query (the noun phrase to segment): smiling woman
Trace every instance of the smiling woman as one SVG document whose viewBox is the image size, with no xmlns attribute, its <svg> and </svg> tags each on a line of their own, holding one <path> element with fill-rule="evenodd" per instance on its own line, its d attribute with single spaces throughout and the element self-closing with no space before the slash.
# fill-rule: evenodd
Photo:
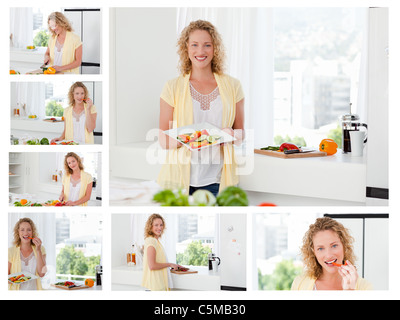
<svg viewBox="0 0 400 320">
<path fill-rule="evenodd" d="M 294 280 L 292 286 L 292 290 L 371 290 L 372 288 L 369 282 L 359 276 L 357 269 L 354 264 L 355 258 L 353 251 L 353 239 L 347 229 L 340 223 L 333 219 L 328 217 L 318 218 L 315 223 L 311 225 L 303 239 L 303 245 L 301 250 L 305 266 L 305 273 Z"/>
</svg>

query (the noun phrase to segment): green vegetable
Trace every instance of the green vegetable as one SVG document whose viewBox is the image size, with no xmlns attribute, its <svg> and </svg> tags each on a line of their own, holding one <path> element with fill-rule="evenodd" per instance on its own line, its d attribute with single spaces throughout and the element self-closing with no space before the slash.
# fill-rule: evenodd
<svg viewBox="0 0 400 320">
<path fill-rule="evenodd" d="M 29 145 L 39 145 L 40 143 L 38 139 L 30 139 L 32 140 L 28 140 L 27 143 Z"/>
<path fill-rule="evenodd" d="M 280 148 L 280 146 L 268 146 L 266 147 L 260 148 L 260 150 L 265 150 L 278 151 Z"/>
<path fill-rule="evenodd" d="M 219 193 L 217 197 L 217 202 L 218 206 L 248 206 L 248 200 L 247 195 L 241 188 L 233 186 L 229 186 Z"/>
<path fill-rule="evenodd" d="M 216 199 L 214 195 L 209 191 L 207 190 L 203 190 L 199 189 L 194 192 L 192 196 L 193 196 L 193 201 L 194 205 L 199 206 L 214 206 L 216 203 Z"/>
<path fill-rule="evenodd" d="M 49 145 L 49 140 L 47 138 L 43 138 L 40 140 L 40 144 L 43 145 Z"/>
<path fill-rule="evenodd" d="M 174 192 L 171 190 L 168 189 L 160 191 L 153 196 L 153 201 L 159 203 L 163 206 L 189 206 L 189 202 L 188 197 L 187 195 L 183 194 L 181 190 L 176 191 L 178 192 Z"/>
</svg>

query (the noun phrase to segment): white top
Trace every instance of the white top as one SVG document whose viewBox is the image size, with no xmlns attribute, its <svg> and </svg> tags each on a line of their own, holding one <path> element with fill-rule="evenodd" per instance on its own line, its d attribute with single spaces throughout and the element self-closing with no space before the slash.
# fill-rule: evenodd
<svg viewBox="0 0 400 320">
<path fill-rule="evenodd" d="M 79 200 L 79 195 L 81 183 L 81 179 L 77 180 L 79 181 L 74 181 L 71 177 L 70 182 L 70 188 L 69 201 L 75 201 Z"/>
<path fill-rule="evenodd" d="M 54 65 L 58 66 L 62 66 L 62 61 L 63 49 L 63 45 L 60 45 L 58 42 L 58 40 L 55 45 L 54 56 Z"/>
<path fill-rule="evenodd" d="M 83 109 L 81 113 L 77 115 L 73 110 L 72 112 L 73 118 L 72 116 L 73 124 L 73 137 L 74 141 L 79 143 L 80 144 L 84 144 L 85 142 L 85 125 L 86 119 L 85 110 Z"/>
<path fill-rule="evenodd" d="M 36 262 L 36 258 L 33 251 L 32 252 L 29 256 L 25 258 L 22 253 L 23 252 L 20 253 L 21 263 L 21 271 L 22 273 L 27 272 L 32 274 L 36 274 L 36 267 L 37 263 Z M 20 284 L 20 290 L 37 290 L 37 284 L 36 280 L 33 280 Z"/>
<path fill-rule="evenodd" d="M 196 150 L 192 151 L 191 162 L 191 172 L 190 185 L 194 187 L 199 187 L 209 185 L 215 183 L 220 183 L 223 161 L 223 156 L 221 147 L 219 145 L 206 148 L 202 150 Z M 190 88 L 193 106 L 193 122 L 196 123 L 207 122 L 219 128 L 222 126 L 222 101 L 220 96 L 218 86 L 211 93 L 204 95 L 196 91 L 194 87 L 190 84 Z"/>
</svg>

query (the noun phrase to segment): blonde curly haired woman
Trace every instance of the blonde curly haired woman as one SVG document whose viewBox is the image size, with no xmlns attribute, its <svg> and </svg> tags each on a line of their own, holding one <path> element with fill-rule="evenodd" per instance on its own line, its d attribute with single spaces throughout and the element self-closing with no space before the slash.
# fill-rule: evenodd
<svg viewBox="0 0 400 320">
<path fill-rule="evenodd" d="M 45 54 L 44 63 L 54 67 L 57 72 L 80 74 L 79 68 L 82 62 L 82 43 L 79 36 L 73 33 L 72 27 L 65 15 L 60 12 L 52 12 L 48 18 L 48 27 L 51 34 L 48 43 L 48 47 Z"/>
<path fill-rule="evenodd" d="M 181 148 L 181 144 L 167 137 L 162 131 L 198 123 L 208 122 L 240 140 L 242 139 L 244 126 L 244 96 L 240 81 L 224 73 L 225 53 L 221 37 L 214 26 L 209 21 L 197 20 L 189 24 L 182 32 L 178 42 L 178 52 L 180 59 L 180 76 L 167 82 L 162 91 L 160 99 L 160 119 L 159 126 L 160 132 L 159 139 L 162 147 L 169 150 L 166 162 L 163 166 L 159 175 L 158 182 L 161 187 L 171 189 L 182 189 L 187 193 L 191 194 L 198 189 L 206 189 L 216 195 L 219 191 L 230 185 L 236 185 L 238 181 L 233 147 L 231 143 L 192 152 L 185 148 Z"/>
<path fill-rule="evenodd" d="M 59 199 L 61 201 L 65 201 L 67 206 L 86 206 L 91 197 L 93 182 L 92 176 L 88 173 L 84 171 L 84 167 L 81 159 L 75 152 L 70 152 L 65 155 L 64 161 L 64 167 L 65 173 L 62 180 L 62 190 Z"/>
<path fill-rule="evenodd" d="M 353 249 L 353 239 L 347 229 L 340 222 L 328 217 L 318 218 L 314 224 L 310 225 L 309 229 L 303 239 L 303 244 L 301 251 L 305 267 L 305 271 L 303 275 L 297 277 L 292 284 L 292 290 L 371 290 L 372 286 L 369 282 L 359 276 L 356 268 L 354 264 L 355 260 Z"/>
<path fill-rule="evenodd" d="M 152 214 L 148 219 L 146 223 L 144 232 L 145 236 L 143 264 L 143 271 L 142 286 L 152 291 L 169 291 L 171 287 L 171 282 L 168 268 L 176 269 L 181 266 L 177 264 L 167 262 L 166 254 L 162 245 L 159 240 L 163 234 L 166 227 L 164 218 L 158 214 Z"/>
<path fill-rule="evenodd" d="M 20 284 L 13 284 L 9 283 L 9 290 L 42 290 L 40 278 L 45 276 L 46 270 L 46 252 L 38 235 L 37 229 L 33 221 L 28 218 L 22 218 L 15 224 L 13 232 L 14 240 L 13 242 L 14 246 L 8 249 L 8 274 L 21 273 L 28 272 L 37 276 L 36 281 L 32 280 L 28 282 Z"/>
<path fill-rule="evenodd" d="M 52 139 L 50 143 L 54 143 L 58 141 L 67 140 L 72 140 L 81 144 L 94 144 L 94 129 L 96 128 L 97 114 L 97 110 L 93 102 L 89 97 L 89 94 L 86 86 L 81 82 L 75 82 L 70 88 L 68 93 L 69 107 L 65 108 L 63 115 L 64 117 L 64 130 L 60 137 Z"/>
</svg>

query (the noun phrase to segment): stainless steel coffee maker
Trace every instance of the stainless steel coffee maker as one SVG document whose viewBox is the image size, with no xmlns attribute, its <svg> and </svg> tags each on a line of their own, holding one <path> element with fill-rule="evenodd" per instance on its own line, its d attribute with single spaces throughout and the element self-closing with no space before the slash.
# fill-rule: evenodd
<svg viewBox="0 0 400 320">
<path fill-rule="evenodd" d="M 342 131 L 342 147 L 343 153 L 347 153 L 351 152 L 351 148 L 350 131 L 359 131 L 363 126 L 366 130 L 368 129 L 367 124 L 360 122 L 360 117 L 356 114 L 352 114 L 351 111 L 351 106 L 352 104 L 350 102 L 350 113 L 345 115 L 341 116 Z M 365 137 L 364 143 L 367 142 L 367 134 Z"/>
<path fill-rule="evenodd" d="M 215 255 L 215 253 L 209 253 L 208 256 L 208 268 L 211 272 L 213 269 L 213 261 L 217 261 L 218 259 L 218 263 L 217 265 L 219 266 L 221 262 L 220 258 Z"/>
</svg>

